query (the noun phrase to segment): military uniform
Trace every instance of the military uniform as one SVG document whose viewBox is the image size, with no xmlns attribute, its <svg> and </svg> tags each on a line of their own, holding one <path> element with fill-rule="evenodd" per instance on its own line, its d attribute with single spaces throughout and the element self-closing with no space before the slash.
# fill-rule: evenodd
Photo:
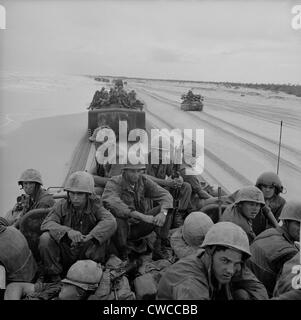
<svg viewBox="0 0 301 320">
<path fill-rule="evenodd" d="M 0 263 L 5 267 L 7 282 L 29 282 L 33 281 L 37 271 L 37 266 L 26 239 L 20 231 L 15 228 L 4 223 L 4 218 L 3 221 L 0 221 Z"/>
<path fill-rule="evenodd" d="M 156 227 L 152 224 L 130 218 L 131 211 L 137 211 L 141 213 L 154 216 L 160 213 L 161 209 L 167 209 L 172 208 L 172 197 L 168 191 L 158 185 L 145 175 L 140 175 L 137 183 L 133 186 L 131 186 L 122 174 L 111 178 L 107 183 L 103 195 L 103 200 L 107 206 L 116 218 L 117 222 L 117 230 L 114 236 L 114 241 L 120 256 L 123 258 L 127 255 L 127 239 L 136 240 L 149 234 L 154 230 L 156 231 L 160 238 L 167 238 L 168 233 L 170 226 L 170 216 L 168 214 L 163 227 Z M 149 210 L 147 199 L 151 199 L 159 203 L 159 205 L 151 210 Z"/>
<path fill-rule="evenodd" d="M 100 262 L 104 262 L 108 241 L 114 233 L 116 229 L 116 221 L 110 212 L 103 207 L 100 198 L 96 196 L 89 196 L 86 208 L 80 213 L 76 212 L 71 204 L 64 198 L 55 205 L 41 225 L 41 229 L 44 233 L 41 235 L 39 248 L 42 261 L 44 265 L 45 273 L 49 275 L 58 275 L 67 270 L 73 262 L 79 259 L 91 259 Z M 93 239 L 84 243 L 79 244 L 75 246 L 71 246 L 71 241 L 66 234 L 71 229 L 79 231 L 84 235 L 92 235 Z"/>
<path fill-rule="evenodd" d="M 230 284 L 226 284 L 219 287 L 217 285 L 214 281 L 212 275 L 212 257 L 202 250 L 196 254 L 190 255 L 180 260 L 176 263 L 168 268 L 162 277 L 159 283 L 157 298 L 159 300 L 235 300 L 236 290 L 243 290 L 247 293 L 250 300 L 258 300 L 267 299 L 266 289 L 246 267 L 243 267 L 240 273 L 233 277 Z"/>
<path fill-rule="evenodd" d="M 272 295 L 276 281 L 284 263 L 295 255 L 298 251 L 298 250 L 284 225 L 278 229 L 272 228 L 266 230 L 256 237 L 250 248 L 252 255 L 248 262 L 250 268 L 256 276 L 266 287 L 270 296 Z"/>
</svg>

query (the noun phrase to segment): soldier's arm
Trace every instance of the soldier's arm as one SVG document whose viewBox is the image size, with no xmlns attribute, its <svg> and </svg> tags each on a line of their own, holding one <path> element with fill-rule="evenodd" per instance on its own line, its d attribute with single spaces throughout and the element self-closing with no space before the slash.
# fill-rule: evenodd
<svg viewBox="0 0 301 320">
<path fill-rule="evenodd" d="M 266 300 L 268 299 L 268 295 L 267 291 L 265 287 L 256 277 L 249 269 L 247 266 L 243 267 L 241 273 L 233 277 L 232 282 L 232 288 L 235 294 L 235 291 L 244 291 L 249 300 Z"/>
<path fill-rule="evenodd" d="M 55 204 L 41 225 L 41 231 L 49 231 L 52 236 L 58 241 L 69 231 L 73 229 L 71 227 L 65 226 L 61 224 L 62 210 L 63 203 L 65 202 L 65 199 L 62 199 L 62 200 Z"/>
<path fill-rule="evenodd" d="M 196 282 L 195 280 L 188 278 L 175 286 L 172 291 L 173 295 L 173 300 L 210 300 L 210 298 L 209 289 L 207 284 L 202 282 Z"/>
<path fill-rule="evenodd" d="M 116 217 L 121 218 L 129 218 L 130 214 L 133 209 L 134 208 L 131 208 L 121 200 L 121 189 L 120 187 L 114 180 L 110 179 L 107 183 L 104 190 L 102 197 L 103 200 L 106 206 Z"/>
<path fill-rule="evenodd" d="M 168 209 L 173 207 L 173 198 L 171 194 L 165 189 L 160 186 L 156 183 L 148 178 L 148 177 L 144 175 L 143 177 L 145 185 L 145 196 L 160 203 L 161 207 L 161 209 Z"/>
<path fill-rule="evenodd" d="M 94 207 L 93 212 L 94 210 L 96 218 L 98 222 L 96 226 L 91 230 L 89 234 L 94 238 L 101 244 L 102 244 L 111 238 L 111 237 L 115 232 L 117 228 L 117 223 L 115 218 L 108 210 L 103 207 L 101 201 Z"/>
</svg>

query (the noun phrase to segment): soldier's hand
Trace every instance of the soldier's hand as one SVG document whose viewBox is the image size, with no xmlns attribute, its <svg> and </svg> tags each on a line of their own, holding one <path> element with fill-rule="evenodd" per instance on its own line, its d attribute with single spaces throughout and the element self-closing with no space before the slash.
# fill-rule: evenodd
<svg viewBox="0 0 301 320">
<path fill-rule="evenodd" d="M 87 242 L 91 240 L 93 237 L 91 234 L 87 234 L 89 235 L 84 235 L 82 236 L 82 240 L 83 242 Z"/>
<path fill-rule="evenodd" d="M 161 212 L 162 213 L 160 213 L 154 217 L 154 221 L 153 222 L 156 226 L 161 227 L 164 225 L 166 219 L 166 215 L 165 214 Z"/>
<path fill-rule="evenodd" d="M 177 186 L 177 182 L 170 178 L 169 178 L 165 180 L 165 183 L 167 187 L 172 188 L 176 188 Z"/>
<path fill-rule="evenodd" d="M 83 239 L 83 234 L 82 236 L 81 232 L 74 230 L 69 230 L 67 234 L 70 239 L 73 243 L 78 243 L 82 241 Z"/>
<path fill-rule="evenodd" d="M 180 176 L 179 178 L 175 178 L 174 181 L 176 182 L 177 186 L 177 187 L 181 187 L 184 181 L 182 177 Z"/>
<path fill-rule="evenodd" d="M 154 217 L 150 215 L 144 215 L 143 220 L 145 222 L 150 224 L 154 224 Z"/>
</svg>

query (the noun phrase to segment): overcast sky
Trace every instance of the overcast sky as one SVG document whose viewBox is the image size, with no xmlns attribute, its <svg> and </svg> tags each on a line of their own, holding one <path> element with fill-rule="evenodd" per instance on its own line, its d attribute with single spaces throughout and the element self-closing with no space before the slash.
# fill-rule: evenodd
<svg viewBox="0 0 301 320">
<path fill-rule="evenodd" d="M 27 72 L 118 75 L 155 78 L 212 81 L 221 81 L 301 83 L 301 30 L 293 30 L 291 26 L 292 14 L 291 9 L 298 1 L 233 0 L 207 1 L 153 1 L 149 0 L 131 1 L 96 1 L 65 0 L 55 1 L 0 0 L 0 3 L 6 7 L 7 30 L 0 30 L 0 70 Z"/>
</svg>

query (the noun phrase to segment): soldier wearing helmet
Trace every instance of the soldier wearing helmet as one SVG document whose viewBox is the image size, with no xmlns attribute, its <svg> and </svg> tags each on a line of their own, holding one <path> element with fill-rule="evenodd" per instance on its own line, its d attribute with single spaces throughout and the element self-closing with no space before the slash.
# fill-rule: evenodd
<svg viewBox="0 0 301 320">
<path fill-rule="evenodd" d="M 213 222 L 209 216 L 202 212 L 191 212 L 185 219 L 183 225 L 175 230 L 170 239 L 170 244 L 176 257 L 176 258 L 180 259 L 184 257 L 194 253 L 199 249 L 203 242 L 206 234 L 211 227 L 213 226 Z"/>
<path fill-rule="evenodd" d="M 202 245 L 203 250 L 183 258 L 168 268 L 160 280 L 158 290 L 157 299 L 162 300 L 231 300 L 235 299 L 258 300 L 267 299 L 267 293 L 264 287 L 256 278 L 245 265 L 246 259 L 250 257 L 249 244 L 248 238 L 245 232 L 238 226 L 230 222 L 219 222 L 211 227 L 206 235 Z"/>
<path fill-rule="evenodd" d="M 22 282 L 14 282 L 9 284 L 5 292 L 4 300 L 18 300 L 22 299 L 31 300 L 48 300 L 52 299 L 67 300 L 83 300 L 85 299 L 96 290 L 102 277 L 102 270 L 101 265 L 91 260 L 79 260 L 72 265 L 68 271 L 65 279 L 64 279 L 59 283 L 44 283 L 38 282 L 34 283 Z"/>
<path fill-rule="evenodd" d="M 263 192 L 266 208 L 267 209 L 271 210 L 272 213 L 277 221 L 279 222 L 279 217 L 284 206 L 286 202 L 286 200 L 278 194 L 283 193 L 283 186 L 279 177 L 276 173 L 272 172 L 265 172 L 259 176 L 256 182 L 256 186 Z M 261 232 L 270 227 L 271 227 L 267 221 L 262 215 L 258 215 L 253 222 L 254 231 L 257 234 Z"/>
<path fill-rule="evenodd" d="M 5 289 L 9 283 L 18 282 L 30 282 L 34 280 L 37 270 L 37 265 L 31 251 L 29 247 L 26 239 L 22 233 L 18 230 L 12 226 L 9 226 L 8 222 L 2 217 L 0 217 L 0 291 Z"/>
<path fill-rule="evenodd" d="M 259 213 L 261 209 L 265 206 L 264 198 L 262 192 L 257 187 L 253 186 L 248 186 L 240 189 L 237 193 L 234 203 L 228 206 L 223 213 L 221 221 L 227 221 L 232 222 L 238 225 L 247 233 L 250 243 L 254 240 L 255 236 L 252 226 L 252 222 Z"/>
<path fill-rule="evenodd" d="M 168 211 L 173 205 L 172 197 L 169 192 L 160 186 L 141 172 L 145 169 L 145 165 L 141 163 L 133 164 L 129 161 L 123 167 L 122 174 L 111 178 L 107 183 L 103 195 L 103 199 L 107 206 L 117 219 L 117 231 L 113 238 L 119 257 L 123 260 L 127 261 L 128 257 L 128 240 L 136 241 L 146 236 L 155 230 L 157 234 L 157 239 L 154 246 L 153 253 L 153 259 L 156 260 L 167 257 L 163 242 L 167 239 L 172 217 Z M 147 200 L 156 200 L 157 206 L 150 210 Z M 130 154 L 128 159 L 132 159 Z"/>
<path fill-rule="evenodd" d="M 17 198 L 17 203 L 12 210 L 9 211 L 6 216 L 7 221 L 12 225 L 13 224 L 18 228 L 20 218 L 25 215 L 29 211 L 35 209 L 47 208 L 51 208 L 55 202 L 52 195 L 50 194 L 44 189 L 42 187 L 43 184 L 42 179 L 40 172 L 34 169 L 26 169 L 21 175 L 18 181 L 18 186 L 19 184 L 26 194 L 23 194 Z"/>
<path fill-rule="evenodd" d="M 102 270 L 101 265 L 91 260 L 81 260 L 74 263 L 69 269 L 65 279 L 62 280 L 63 286 L 59 294 L 59 300 L 83 300 L 85 299 L 96 290 L 99 284 L 102 277 Z"/>
<path fill-rule="evenodd" d="M 284 207 L 279 218 L 284 224 L 280 227 L 267 229 L 257 236 L 251 246 L 252 257 L 249 262 L 249 266 L 257 277 L 266 287 L 270 296 L 272 296 L 275 284 L 284 263 L 293 257 L 298 251 L 295 241 L 299 241 L 301 214 L 301 201 L 288 201 L 284 206 Z"/>
<path fill-rule="evenodd" d="M 146 171 L 147 174 L 151 179 L 170 192 L 173 197 L 174 201 L 175 214 L 173 218 L 174 222 L 173 227 L 178 227 L 183 224 L 183 219 L 191 210 L 191 206 L 190 202 L 192 190 L 190 184 L 184 181 L 178 170 L 179 170 L 179 166 L 174 164 L 171 158 L 170 140 L 163 136 L 162 136 L 160 142 L 160 136 L 152 139 L 151 146 L 151 151 L 148 156 L 148 163 Z"/>
<path fill-rule="evenodd" d="M 116 221 L 112 214 L 103 207 L 101 199 L 94 194 L 94 182 L 93 178 L 89 173 L 82 171 L 77 171 L 70 175 L 65 184 L 65 189 L 67 192 L 67 199 L 63 199 L 57 203 L 52 209 L 41 225 L 41 230 L 43 233 L 40 237 L 40 241 L 39 248 L 45 275 L 52 281 L 59 279 L 62 274 L 67 271 L 71 264 L 80 259 L 91 259 L 98 262 L 104 262 L 106 258 L 106 250 L 108 241 L 116 230 Z"/>
</svg>

